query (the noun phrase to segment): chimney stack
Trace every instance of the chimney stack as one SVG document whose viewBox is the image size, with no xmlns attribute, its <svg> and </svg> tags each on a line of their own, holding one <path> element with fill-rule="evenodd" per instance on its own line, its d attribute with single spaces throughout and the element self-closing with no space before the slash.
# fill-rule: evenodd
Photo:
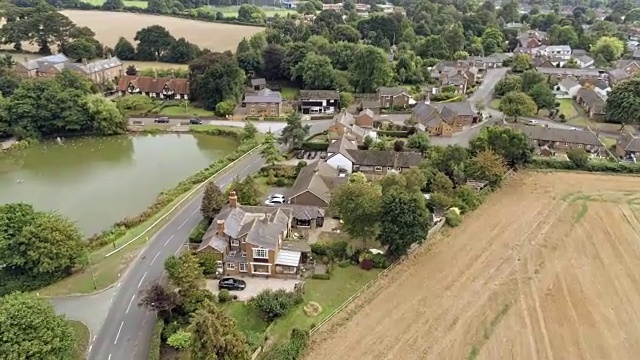
<svg viewBox="0 0 640 360">
<path fill-rule="evenodd" d="M 238 204 L 236 193 L 235 191 L 231 191 L 229 197 L 229 206 L 233 208 L 237 208 Z"/>
<path fill-rule="evenodd" d="M 155 78 L 156 80 L 158 76 L 157 69 L 154 68 L 153 73 L 154 80 Z"/>
<path fill-rule="evenodd" d="M 225 226 L 225 221 L 223 220 L 217 220 L 216 225 L 216 234 L 219 236 L 224 236 Z"/>
</svg>

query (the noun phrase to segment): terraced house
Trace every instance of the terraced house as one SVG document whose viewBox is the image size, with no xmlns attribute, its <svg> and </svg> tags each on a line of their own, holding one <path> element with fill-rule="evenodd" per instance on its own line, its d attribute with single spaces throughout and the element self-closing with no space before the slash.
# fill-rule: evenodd
<svg viewBox="0 0 640 360">
<path fill-rule="evenodd" d="M 187 79 L 168 77 L 146 76 L 133 76 L 127 75 L 120 77 L 117 89 L 120 95 L 135 94 L 141 94 L 153 98 L 168 99 L 189 99 L 189 82 Z"/>
<path fill-rule="evenodd" d="M 110 80 L 114 80 L 123 75 L 123 63 L 116 57 L 109 56 L 105 59 L 101 59 L 91 62 L 84 60 L 79 63 L 72 63 L 67 57 L 62 54 L 56 54 L 32 60 L 25 59 L 24 61 L 15 63 L 14 69 L 19 77 L 26 78 L 48 78 L 53 77 L 66 69 L 76 72 L 90 79 L 98 85 Z"/>
</svg>

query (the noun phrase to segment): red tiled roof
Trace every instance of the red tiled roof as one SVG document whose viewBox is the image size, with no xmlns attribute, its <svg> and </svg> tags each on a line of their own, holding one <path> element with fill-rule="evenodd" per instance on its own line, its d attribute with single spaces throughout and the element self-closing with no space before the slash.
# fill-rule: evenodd
<svg viewBox="0 0 640 360">
<path fill-rule="evenodd" d="M 134 76 L 126 75 L 119 78 L 118 91 L 128 91 L 129 84 L 132 84 L 142 92 L 157 93 L 162 93 L 163 88 L 166 86 L 177 94 L 182 95 L 189 95 L 189 81 L 183 78 L 159 77 L 157 78 L 149 76 Z"/>
</svg>

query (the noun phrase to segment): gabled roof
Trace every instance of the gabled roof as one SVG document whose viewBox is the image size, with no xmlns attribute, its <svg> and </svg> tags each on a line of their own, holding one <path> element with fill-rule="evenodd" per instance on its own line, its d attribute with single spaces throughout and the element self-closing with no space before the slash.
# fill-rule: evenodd
<svg viewBox="0 0 640 360">
<path fill-rule="evenodd" d="M 265 88 L 256 93 L 252 93 L 245 95 L 244 103 L 281 103 L 282 99 L 281 92 L 273 91 L 267 88 Z"/>
<path fill-rule="evenodd" d="M 605 81 L 601 79 L 581 79 L 578 81 L 581 86 L 585 86 L 586 88 L 589 84 L 601 90 L 605 90 L 609 88 L 610 88 L 609 84 Z"/>
<path fill-rule="evenodd" d="M 56 55 L 51 55 L 35 59 L 22 62 L 18 62 L 28 70 L 35 70 L 48 63 L 53 65 L 70 62 L 68 58 L 62 54 L 54 54 Z"/>
<path fill-rule="evenodd" d="M 409 95 L 407 89 L 402 87 L 379 87 L 377 90 L 381 96 L 398 96 L 402 94 Z"/>
<path fill-rule="evenodd" d="M 574 80 L 570 78 L 565 78 L 561 81 L 560 81 L 559 85 L 566 89 L 571 89 L 577 86 L 580 86 L 579 83 Z"/>
<path fill-rule="evenodd" d="M 400 167 L 405 168 L 417 166 L 423 158 L 420 153 L 410 152 L 382 151 L 374 150 L 346 150 L 352 156 L 354 165 L 365 166 L 377 166 L 397 168 Z"/>
<path fill-rule="evenodd" d="M 255 86 L 266 85 L 266 79 L 262 78 L 255 78 L 250 80 L 252 86 Z"/>
<path fill-rule="evenodd" d="M 593 90 L 588 88 L 582 88 L 578 90 L 577 97 L 580 98 L 587 104 L 591 107 L 604 107 L 605 103 L 603 99 Z"/>
<path fill-rule="evenodd" d="M 617 143 L 626 151 L 636 152 L 640 152 L 640 138 L 637 137 L 630 133 L 628 133 L 620 137 Z"/>
<path fill-rule="evenodd" d="M 308 100 L 322 99 L 337 100 L 340 98 L 338 90 L 300 90 L 298 97 L 299 99 Z"/>
<path fill-rule="evenodd" d="M 126 75 L 119 78 L 118 91 L 127 92 L 130 84 L 137 88 L 142 92 L 157 93 L 162 93 L 165 86 L 172 90 L 177 94 L 185 95 L 189 95 L 189 82 L 187 79 L 167 77 L 137 76 Z"/>
<path fill-rule="evenodd" d="M 609 71 L 609 76 L 614 78 L 615 79 L 620 80 L 625 79 L 631 76 L 631 75 L 622 69 L 613 69 Z"/>
<path fill-rule="evenodd" d="M 474 116 L 475 114 L 469 102 L 464 101 L 465 102 L 428 103 L 420 103 L 414 107 L 413 116 L 416 121 L 426 126 L 437 126 L 442 120 L 450 124 L 456 115 L 461 116 Z"/>
<path fill-rule="evenodd" d="M 588 55 L 585 54 L 585 55 L 578 56 L 576 59 L 581 63 L 585 64 L 589 64 L 594 62 L 594 59 Z"/>
<path fill-rule="evenodd" d="M 328 146 L 327 151 L 329 153 L 339 153 L 343 155 L 349 157 L 345 150 L 348 149 L 357 149 L 357 145 L 348 140 L 347 136 L 345 131 L 339 139 L 333 142 Z"/>
<path fill-rule="evenodd" d="M 511 125 L 510 126 L 522 132 L 533 140 L 537 140 L 554 142 L 578 144 L 599 146 L 602 145 L 597 136 L 590 131 L 586 130 L 575 130 L 555 128 L 550 128 L 539 126 Z"/>
<path fill-rule="evenodd" d="M 323 161 L 318 161 L 304 167 L 298 175 L 292 187 L 289 192 L 289 198 L 293 198 L 306 192 L 310 192 L 328 204 L 331 196 L 331 191 L 336 185 L 339 180 L 334 181 L 332 178 L 339 178 L 337 170 L 327 164 Z M 345 179 L 342 181 L 346 181 L 346 177 L 342 177 L 339 179 Z"/>
<path fill-rule="evenodd" d="M 374 112 L 370 109 L 369 108 L 365 108 L 358 114 L 359 118 L 361 116 L 366 116 L 372 118 L 375 116 Z"/>
<path fill-rule="evenodd" d="M 111 57 L 106 59 L 102 59 L 89 63 L 71 63 L 67 64 L 68 67 L 76 69 L 88 75 L 94 74 L 102 71 L 118 67 L 122 67 L 123 64 L 118 57 Z"/>
<path fill-rule="evenodd" d="M 571 53 L 571 47 L 568 45 L 550 45 L 546 47 L 546 51 L 549 52 L 567 52 Z"/>
<path fill-rule="evenodd" d="M 582 76 L 599 76 L 601 72 L 599 69 L 583 69 L 561 68 L 550 68 L 542 67 L 535 70 L 539 72 L 548 75 L 567 75 L 579 77 Z"/>
</svg>

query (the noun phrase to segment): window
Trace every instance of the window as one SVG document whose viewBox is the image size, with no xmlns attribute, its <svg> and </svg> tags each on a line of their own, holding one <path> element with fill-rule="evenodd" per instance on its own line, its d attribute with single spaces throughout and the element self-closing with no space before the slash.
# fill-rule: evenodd
<svg viewBox="0 0 640 360">
<path fill-rule="evenodd" d="M 241 256 L 243 257 L 247 257 L 247 253 L 246 252 L 242 252 Z"/>
<path fill-rule="evenodd" d="M 353 165 L 353 171 L 356 172 L 360 171 L 360 166 L 358 165 Z"/>
<path fill-rule="evenodd" d="M 227 270 L 235 270 L 235 263 L 228 262 L 226 265 L 227 265 Z"/>
<path fill-rule="evenodd" d="M 253 249 L 253 257 L 255 258 L 268 259 L 268 250 L 266 249 Z"/>
<path fill-rule="evenodd" d="M 376 166 L 375 169 L 376 172 L 380 172 L 382 171 L 382 167 L 380 166 Z"/>
<path fill-rule="evenodd" d="M 387 171 L 390 171 L 394 169 L 391 167 L 387 167 Z"/>
<path fill-rule="evenodd" d="M 252 115 L 256 113 L 256 111 L 253 107 L 250 111 L 250 115 L 251 113 Z"/>
<path fill-rule="evenodd" d="M 246 269 L 246 263 L 239 263 L 239 270 L 240 272 L 244 272 L 248 271 Z"/>
<path fill-rule="evenodd" d="M 397 169 L 398 172 L 401 172 L 402 170 L 401 166 L 400 168 L 399 166 Z"/>
<path fill-rule="evenodd" d="M 231 239 L 231 246 L 239 246 L 239 241 L 236 239 Z"/>
<path fill-rule="evenodd" d="M 581 144 L 577 144 L 578 149 L 579 148 L 582 148 L 584 146 Z"/>
</svg>

